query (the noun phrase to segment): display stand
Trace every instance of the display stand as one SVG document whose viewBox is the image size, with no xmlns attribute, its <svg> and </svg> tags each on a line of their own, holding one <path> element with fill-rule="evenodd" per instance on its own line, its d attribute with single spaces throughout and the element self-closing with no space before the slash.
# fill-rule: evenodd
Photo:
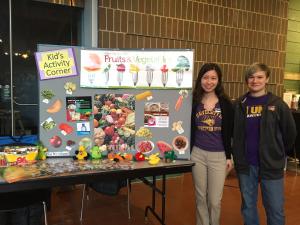
<svg viewBox="0 0 300 225">
<path fill-rule="evenodd" d="M 36 57 L 40 75 L 39 90 L 40 94 L 40 139 L 48 149 L 47 155 L 51 157 L 74 156 L 80 145 L 84 145 L 89 152 L 95 144 L 104 151 L 112 151 L 116 153 L 135 153 L 139 151 L 147 155 L 158 153 L 164 158 L 164 152 L 174 149 L 178 159 L 190 159 L 189 145 L 190 135 L 190 120 L 192 99 L 193 67 L 193 51 L 172 49 L 152 50 L 87 49 L 79 47 L 40 45 Z"/>
</svg>

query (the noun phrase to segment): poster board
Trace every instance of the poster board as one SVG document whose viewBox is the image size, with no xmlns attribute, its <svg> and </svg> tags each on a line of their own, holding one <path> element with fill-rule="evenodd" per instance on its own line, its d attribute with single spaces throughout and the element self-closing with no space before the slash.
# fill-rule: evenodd
<svg viewBox="0 0 300 225">
<path fill-rule="evenodd" d="M 73 156 L 79 145 L 85 145 L 89 150 L 93 145 L 98 145 L 111 151 L 117 152 L 121 151 L 133 153 L 141 151 L 148 155 L 159 152 L 162 157 L 162 152 L 174 147 L 178 159 L 190 159 L 190 120 L 192 100 L 193 50 L 188 49 L 180 50 L 167 49 L 155 50 L 145 50 L 87 49 L 80 47 L 76 47 L 45 45 L 38 45 L 38 54 L 55 54 L 64 49 L 73 52 L 74 60 L 77 71 L 64 77 L 60 70 L 60 77 L 39 80 L 39 118 L 40 124 L 39 133 L 40 139 L 48 149 L 47 155 L 51 157 Z M 135 60 L 125 64 L 125 68 L 118 69 L 119 62 L 105 61 L 106 55 L 118 57 L 122 55 Z M 118 80 L 118 75 L 121 71 L 123 76 L 120 84 Z M 56 61 L 57 69 L 64 63 Z M 137 82 L 135 77 L 134 72 L 138 72 Z M 136 58 L 141 59 L 141 63 L 137 63 Z M 110 72 L 107 80 L 106 72 Z M 44 66 L 37 63 L 38 67 Z M 167 82 L 165 76 L 167 71 Z M 84 67 L 89 67 L 87 71 Z"/>
</svg>

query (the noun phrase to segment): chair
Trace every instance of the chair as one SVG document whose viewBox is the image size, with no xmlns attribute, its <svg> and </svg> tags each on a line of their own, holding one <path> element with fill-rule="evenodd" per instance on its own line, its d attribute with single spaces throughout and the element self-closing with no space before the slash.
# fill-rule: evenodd
<svg viewBox="0 0 300 225">
<path fill-rule="evenodd" d="M 85 196 L 88 201 L 89 199 L 89 188 L 91 188 L 98 192 L 102 193 L 101 191 L 97 190 L 95 190 L 91 184 L 84 184 L 82 194 L 81 204 L 80 221 L 82 221 L 83 217 L 84 204 Z M 131 183 L 130 179 L 126 179 L 127 193 L 127 203 L 128 219 L 131 219 L 130 202 Z M 113 194 L 108 194 L 111 195 Z"/>
</svg>

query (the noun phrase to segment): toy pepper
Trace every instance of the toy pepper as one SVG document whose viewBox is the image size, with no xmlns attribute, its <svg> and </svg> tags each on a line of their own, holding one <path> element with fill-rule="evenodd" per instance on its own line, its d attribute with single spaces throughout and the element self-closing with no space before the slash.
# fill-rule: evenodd
<svg viewBox="0 0 300 225">
<path fill-rule="evenodd" d="M 168 151 L 164 152 L 164 158 L 165 162 L 173 162 L 177 157 L 174 150 L 170 150 L 172 151 Z"/>
<path fill-rule="evenodd" d="M 135 155 L 136 162 L 137 161 L 144 161 L 145 159 L 144 153 L 143 155 L 141 152 L 137 152 Z"/>
<path fill-rule="evenodd" d="M 89 155 L 86 150 L 84 146 L 79 146 L 79 149 L 75 151 L 76 156 L 75 154 L 74 159 L 81 160 L 87 160 L 89 156 Z"/>
</svg>

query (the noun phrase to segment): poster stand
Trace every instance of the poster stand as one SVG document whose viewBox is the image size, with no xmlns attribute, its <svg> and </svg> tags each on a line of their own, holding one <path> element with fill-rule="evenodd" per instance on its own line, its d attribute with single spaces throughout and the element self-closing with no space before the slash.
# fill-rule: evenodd
<svg viewBox="0 0 300 225">
<path fill-rule="evenodd" d="M 131 50 L 109 49 L 87 49 L 79 47 L 44 45 L 39 45 L 36 55 L 36 62 L 40 77 L 39 88 L 39 116 L 40 126 L 39 131 L 40 139 L 48 149 L 47 155 L 51 157 L 74 156 L 80 145 L 85 147 L 90 153 L 95 145 L 103 152 L 110 152 L 135 153 L 139 151 L 147 155 L 158 153 L 161 158 L 166 150 L 174 149 L 178 159 L 190 159 L 189 145 L 190 135 L 190 120 L 192 100 L 193 66 L 193 50 L 187 49 L 145 49 Z"/>
</svg>

